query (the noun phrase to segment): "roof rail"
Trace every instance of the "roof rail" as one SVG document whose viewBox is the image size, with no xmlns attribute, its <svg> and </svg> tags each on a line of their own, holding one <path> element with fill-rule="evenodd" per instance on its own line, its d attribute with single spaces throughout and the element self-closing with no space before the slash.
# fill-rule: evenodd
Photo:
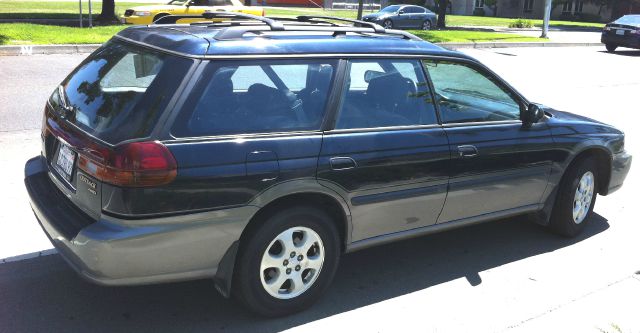
<svg viewBox="0 0 640 333">
<path fill-rule="evenodd" d="M 175 24 L 178 20 L 183 19 L 199 19 L 203 18 L 209 20 L 215 18 L 230 18 L 232 19 L 237 18 L 254 20 L 262 22 L 268 25 L 270 29 L 276 31 L 280 31 L 284 30 L 282 23 L 272 19 L 260 16 L 242 13 L 232 12 L 208 12 L 200 15 L 170 15 L 164 16 L 152 22 L 152 24 Z"/>
<path fill-rule="evenodd" d="M 355 25 L 364 26 L 372 28 L 378 33 L 385 33 L 385 28 L 384 28 L 377 24 L 360 20 L 344 18 L 328 16 L 323 16 L 304 15 L 296 17 L 300 21 L 307 21 L 312 22 L 316 19 L 341 21 L 351 23 Z M 320 21 L 324 23 L 327 21 Z"/>
<path fill-rule="evenodd" d="M 152 24 L 174 24 L 181 19 L 199 19 L 203 18 L 207 20 L 217 18 L 244 19 L 258 21 L 267 25 L 259 25 L 249 26 L 237 25 L 223 28 L 218 31 L 213 38 L 217 40 L 241 39 L 245 34 L 251 32 L 256 33 L 272 31 L 297 31 L 320 32 L 332 32 L 335 34 L 345 34 L 349 32 L 357 33 L 394 35 L 411 40 L 421 41 L 422 39 L 412 34 L 402 30 L 386 29 L 374 23 L 351 19 L 327 16 L 309 16 L 305 15 L 294 18 L 272 18 L 234 12 L 208 12 L 201 15 L 169 15 L 158 19 Z M 282 21 L 287 22 L 314 23 L 324 25 L 300 25 L 290 24 L 284 25 Z M 326 21 L 328 20 L 339 21 L 353 23 L 355 26 L 340 25 Z"/>
</svg>

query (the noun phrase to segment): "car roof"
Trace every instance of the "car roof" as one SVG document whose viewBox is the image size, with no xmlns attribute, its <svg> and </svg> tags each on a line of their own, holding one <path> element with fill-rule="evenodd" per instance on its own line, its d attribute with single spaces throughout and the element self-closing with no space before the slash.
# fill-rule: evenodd
<svg viewBox="0 0 640 333">
<path fill-rule="evenodd" d="M 239 56 L 262 56 L 266 55 L 283 56 L 299 56 L 313 54 L 329 54 L 333 55 L 352 54 L 362 55 L 373 54 L 414 55 L 436 55 L 472 59 L 461 53 L 448 50 L 428 42 L 420 40 L 402 38 L 397 35 L 352 33 L 336 34 L 319 31 L 265 31 L 258 34 L 247 33 L 238 38 L 225 39 L 221 40 L 215 37 L 225 28 L 209 27 L 205 25 L 173 24 L 161 25 L 133 26 L 119 32 L 116 36 L 121 39 L 179 55 L 194 57 Z"/>
</svg>

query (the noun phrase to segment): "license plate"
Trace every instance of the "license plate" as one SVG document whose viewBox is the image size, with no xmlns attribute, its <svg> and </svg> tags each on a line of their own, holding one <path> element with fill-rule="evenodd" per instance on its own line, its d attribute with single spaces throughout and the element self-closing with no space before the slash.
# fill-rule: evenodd
<svg viewBox="0 0 640 333">
<path fill-rule="evenodd" d="M 625 31 L 623 30 L 616 30 L 616 34 L 619 35 L 624 35 L 625 33 Z"/>
<path fill-rule="evenodd" d="M 75 160 L 75 154 L 70 147 L 60 141 L 56 162 L 56 166 L 59 172 L 65 177 L 67 181 L 71 180 L 72 173 Z"/>
</svg>

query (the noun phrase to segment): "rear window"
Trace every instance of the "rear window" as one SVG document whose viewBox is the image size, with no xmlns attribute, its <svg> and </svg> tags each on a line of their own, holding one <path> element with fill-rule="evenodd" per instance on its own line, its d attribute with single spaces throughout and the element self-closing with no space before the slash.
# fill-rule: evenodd
<svg viewBox="0 0 640 333">
<path fill-rule="evenodd" d="M 117 41 L 111 41 L 94 53 L 72 72 L 51 97 L 53 107 L 68 106 L 67 120 L 92 135 L 113 144 L 130 139 L 148 137 L 156 122 L 181 80 L 181 74 L 186 73 L 192 61 L 187 59 L 176 57 Z"/>
<path fill-rule="evenodd" d="M 211 136 L 220 135 L 310 130 L 320 129 L 328 94 L 334 74 L 335 61 L 271 60 L 269 61 L 213 62 L 208 65 L 175 121 L 172 133 L 179 137 Z"/>
</svg>

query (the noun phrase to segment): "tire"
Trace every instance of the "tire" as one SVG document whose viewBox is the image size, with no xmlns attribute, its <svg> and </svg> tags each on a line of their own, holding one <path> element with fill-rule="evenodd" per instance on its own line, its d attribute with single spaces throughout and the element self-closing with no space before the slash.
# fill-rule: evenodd
<svg viewBox="0 0 640 333">
<path fill-rule="evenodd" d="M 163 17 L 170 15 L 165 13 L 161 13 L 159 14 L 158 14 L 153 18 L 152 23 Z"/>
<path fill-rule="evenodd" d="M 393 22 L 390 20 L 385 20 L 383 23 L 383 27 L 386 29 L 393 29 Z"/>
<path fill-rule="evenodd" d="M 570 237 L 574 237 L 582 231 L 592 214 L 598 191 L 598 176 L 595 159 L 588 157 L 579 161 L 568 170 L 561 181 L 556 200 L 552 213 L 549 227 L 554 232 L 563 236 Z M 582 208 L 573 210 L 578 206 Z"/>
<path fill-rule="evenodd" d="M 236 263 L 237 267 L 233 281 L 233 296 L 251 311 L 264 316 L 273 317 L 294 313 L 308 308 L 326 291 L 334 276 L 338 265 L 340 252 L 340 237 L 330 216 L 315 207 L 307 206 L 297 206 L 279 211 L 262 221 L 260 227 L 252 230 L 246 239 L 242 239 Z M 295 245 L 312 245 L 307 252 L 302 253 Z M 292 240 L 288 247 L 282 241 L 287 239 Z M 294 281 L 300 281 L 298 289 Z"/>
<path fill-rule="evenodd" d="M 617 46 L 618 45 L 610 44 L 606 44 L 605 46 L 607 51 L 610 52 L 614 52 L 616 50 Z"/>
<path fill-rule="evenodd" d="M 431 30 L 432 25 L 430 21 L 428 20 L 427 20 L 423 22 L 422 27 L 421 25 L 422 30 Z"/>
</svg>

